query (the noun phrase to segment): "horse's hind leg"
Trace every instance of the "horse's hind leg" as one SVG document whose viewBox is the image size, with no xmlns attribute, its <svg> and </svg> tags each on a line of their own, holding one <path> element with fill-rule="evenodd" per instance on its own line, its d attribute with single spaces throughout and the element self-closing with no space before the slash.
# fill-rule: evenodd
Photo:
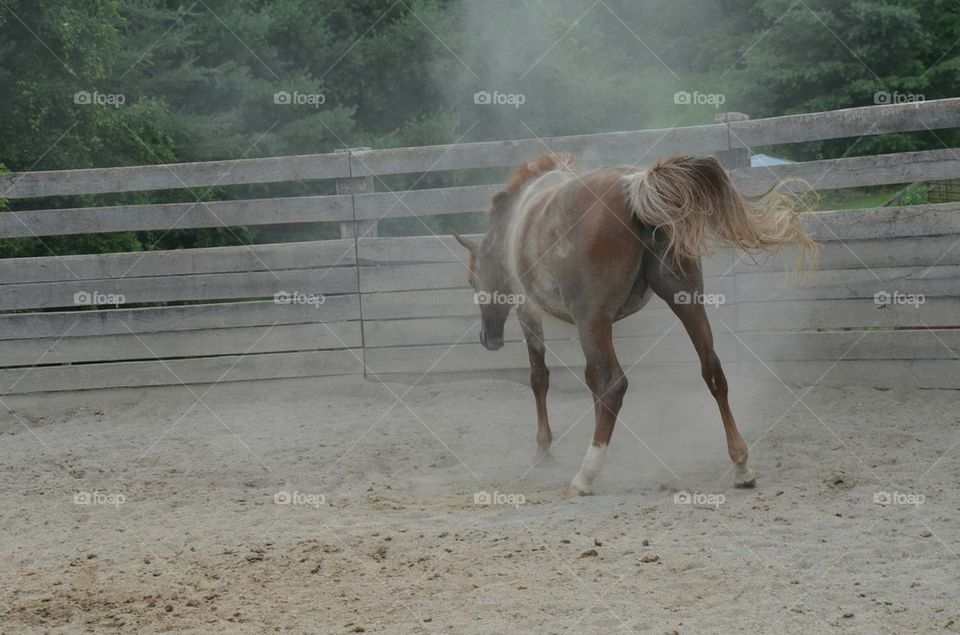
<svg viewBox="0 0 960 635">
<path fill-rule="evenodd" d="M 580 469 L 570 485 L 570 494 L 582 495 L 591 493 L 593 480 L 599 475 L 603 465 L 604 457 L 627 387 L 627 380 L 614 351 L 612 335 L 612 322 L 607 316 L 577 320 L 580 341 L 586 358 L 585 379 L 594 397 L 596 421 L 594 435 Z"/>
<path fill-rule="evenodd" d="M 549 386 L 549 371 L 545 364 L 545 346 L 543 340 L 542 320 L 536 315 L 532 315 L 518 309 L 518 316 L 527 345 L 530 365 L 530 384 L 535 398 L 538 423 L 537 435 L 538 451 L 538 458 L 548 451 L 552 442 L 552 435 L 548 419 L 546 403 L 546 396 Z"/>
<path fill-rule="evenodd" d="M 681 321 L 692 341 L 700 360 L 703 378 L 718 404 L 724 428 L 730 458 L 735 463 L 734 486 L 747 488 L 755 486 L 755 478 L 751 469 L 747 467 L 748 449 L 738 429 L 728 401 L 728 385 L 719 359 L 714 350 L 712 332 L 703 302 L 703 283 L 701 270 L 698 262 L 686 262 L 683 268 L 690 273 L 683 274 L 672 271 L 670 267 L 654 265 L 654 273 L 648 274 L 648 281 L 655 292 L 666 302 Z"/>
</svg>

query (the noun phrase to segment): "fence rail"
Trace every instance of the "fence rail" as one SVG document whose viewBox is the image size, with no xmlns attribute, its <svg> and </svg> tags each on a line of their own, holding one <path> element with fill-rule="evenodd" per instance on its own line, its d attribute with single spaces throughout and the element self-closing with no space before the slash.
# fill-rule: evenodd
<svg viewBox="0 0 960 635">
<path fill-rule="evenodd" d="M 372 377 L 525 368 L 528 360 L 516 320 L 508 322 L 505 350 L 491 355 L 477 345 L 478 313 L 465 279 L 462 249 L 449 237 L 374 238 L 376 221 L 387 218 L 483 211 L 499 183 L 395 192 L 375 191 L 386 175 L 507 167 L 546 150 L 574 152 L 583 165 L 618 162 L 645 163 L 676 152 L 734 154 L 759 146 L 960 127 L 960 99 L 872 107 L 671 129 L 412 148 L 351 151 L 331 154 L 168 165 L 0 174 L 0 197 L 18 199 L 315 180 L 333 181 L 338 194 L 219 201 L 40 209 L 0 213 L 0 239 L 154 230 L 324 222 L 343 223 L 345 239 L 151 252 L 0 259 L 0 393 L 28 392 L 364 373 Z M 777 257 L 758 265 L 725 251 L 705 260 L 706 288 L 726 301 L 709 309 L 720 356 L 727 363 L 792 380 L 960 388 L 960 203 L 814 213 L 804 219 L 823 247 L 819 270 L 797 282 Z M 758 169 L 729 161 L 732 177 L 749 192 L 762 191 L 780 177 L 801 177 L 819 190 L 960 178 L 960 161 L 954 148 L 806 162 Z M 614 326 L 620 358 L 632 362 L 695 365 L 692 347 L 670 310 L 656 299 L 646 309 Z M 547 321 L 548 364 L 583 365 L 582 355 L 572 326 Z M 82 306 L 104 297 L 123 298 L 119 306 Z M 302 302 L 276 303 L 274 295 L 295 293 Z"/>
</svg>

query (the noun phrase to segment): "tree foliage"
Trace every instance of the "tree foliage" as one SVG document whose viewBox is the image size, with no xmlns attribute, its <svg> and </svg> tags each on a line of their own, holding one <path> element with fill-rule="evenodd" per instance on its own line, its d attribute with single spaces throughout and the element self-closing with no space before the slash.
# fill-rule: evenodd
<svg viewBox="0 0 960 635">
<path fill-rule="evenodd" d="M 322 0 L 5 0 L 0 12 L 0 164 L 13 171 L 164 163 L 325 152 L 356 146 L 387 147 L 586 133 L 711 122 L 716 111 L 740 111 L 756 117 L 874 104 L 876 94 L 892 100 L 921 95 L 927 99 L 954 96 L 960 91 L 960 10 L 954 0 L 647 0 L 548 0 Z M 300 227 L 259 229 L 230 228 L 6 241 L 0 252 L 4 256 L 168 248 L 331 236 L 335 228 Z M 279 187 L 250 186 L 8 203 L 9 208 L 207 200 L 238 196 L 315 193 L 325 186 L 300 182 Z M 957 144 L 954 133 L 878 136 L 811 144 L 789 150 L 799 158 L 896 151 Z M 435 186 L 469 181 L 470 175 L 431 174 L 381 179 L 377 189 Z M 476 227 L 477 219 L 431 219 L 384 222 L 385 231 Z M 678 106 L 672 97 L 679 90 L 723 94 L 723 105 Z M 518 107 L 474 103 L 477 91 L 524 95 Z M 123 97 L 123 104 L 77 101 L 80 94 Z M 280 93 L 307 99 L 298 103 L 277 103 Z"/>
</svg>

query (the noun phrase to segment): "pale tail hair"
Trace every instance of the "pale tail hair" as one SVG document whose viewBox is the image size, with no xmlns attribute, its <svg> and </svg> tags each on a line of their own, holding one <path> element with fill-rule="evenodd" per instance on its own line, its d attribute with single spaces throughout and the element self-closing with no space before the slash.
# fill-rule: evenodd
<svg viewBox="0 0 960 635">
<path fill-rule="evenodd" d="M 659 162 L 649 169 L 625 176 L 628 200 L 634 213 L 643 223 L 664 231 L 668 238 L 667 252 L 679 263 L 707 255 L 717 246 L 735 247 L 752 254 L 774 251 L 786 244 L 794 244 L 797 250 L 796 270 L 814 267 L 820 247 L 807 235 L 800 221 L 801 199 L 787 190 L 784 182 L 779 182 L 763 195 L 753 198 L 747 197 L 732 183 L 717 159 L 711 156 L 698 157 L 675 157 Z"/>
</svg>

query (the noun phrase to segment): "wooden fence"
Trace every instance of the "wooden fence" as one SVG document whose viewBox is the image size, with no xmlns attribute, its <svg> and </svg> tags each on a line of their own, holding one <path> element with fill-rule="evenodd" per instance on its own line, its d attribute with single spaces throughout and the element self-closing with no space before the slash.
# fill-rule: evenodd
<svg viewBox="0 0 960 635">
<path fill-rule="evenodd" d="M 342 238 L 335 240 L 148 252 L 4 259 L 0 268 L 0 394 L 365 373 L 372 378 L 526 367 L 527 357 L 515 319 L 508 322 L 506 347 L 496 354 L 483 351 L 477 341 L 479 313 L 465 279 L 462 248 L 446 237 L 375 238 L 376 221 L 393 217 L 482 211 L 499 184 L 387 192 L 381 176 L 506 167 L 547 150 L 574 152 L 583 164 L 644 163 L 677 152 L 718 154 L 747 192 L 760 192 L 781 176 L 800 176 L 820 190 L 960 178 L 956 148 L 750 168 L 745 160 L 750 147 L 960 127 L 960 98 L 753 120 L 730 117 L 714 125 L 580 136 L 185 164 L 0 174 L 0 198 L 16 199 L 312 180 L 335 180 L 337 194 L 218 202 L 123 205 L 0 213 L 0 238 L 331 221 L 343 224 Z M 706 290 L 724 299 L 709 309 L 721 360 L 791 381 L 960 388 L 960 204 L 945 204 L 815 213 L 805 220 L 823 247 L 820 270 L 797 282 L 775 258 L 759 266 L 734 253 L 720 253 L 706 261 Z M 672 313 L 656 298 L 645 310 L 615 325 L 623 365 L 693 363 L 692 347 Z M 582 355 L 571 326 L 547 322 L 548 365 L 583 366 Z M 297 303 L 276 302 L 276 294 L 296 293 Z M 130 308 L 149 302 L 165 306 Z"/>
</svg>

